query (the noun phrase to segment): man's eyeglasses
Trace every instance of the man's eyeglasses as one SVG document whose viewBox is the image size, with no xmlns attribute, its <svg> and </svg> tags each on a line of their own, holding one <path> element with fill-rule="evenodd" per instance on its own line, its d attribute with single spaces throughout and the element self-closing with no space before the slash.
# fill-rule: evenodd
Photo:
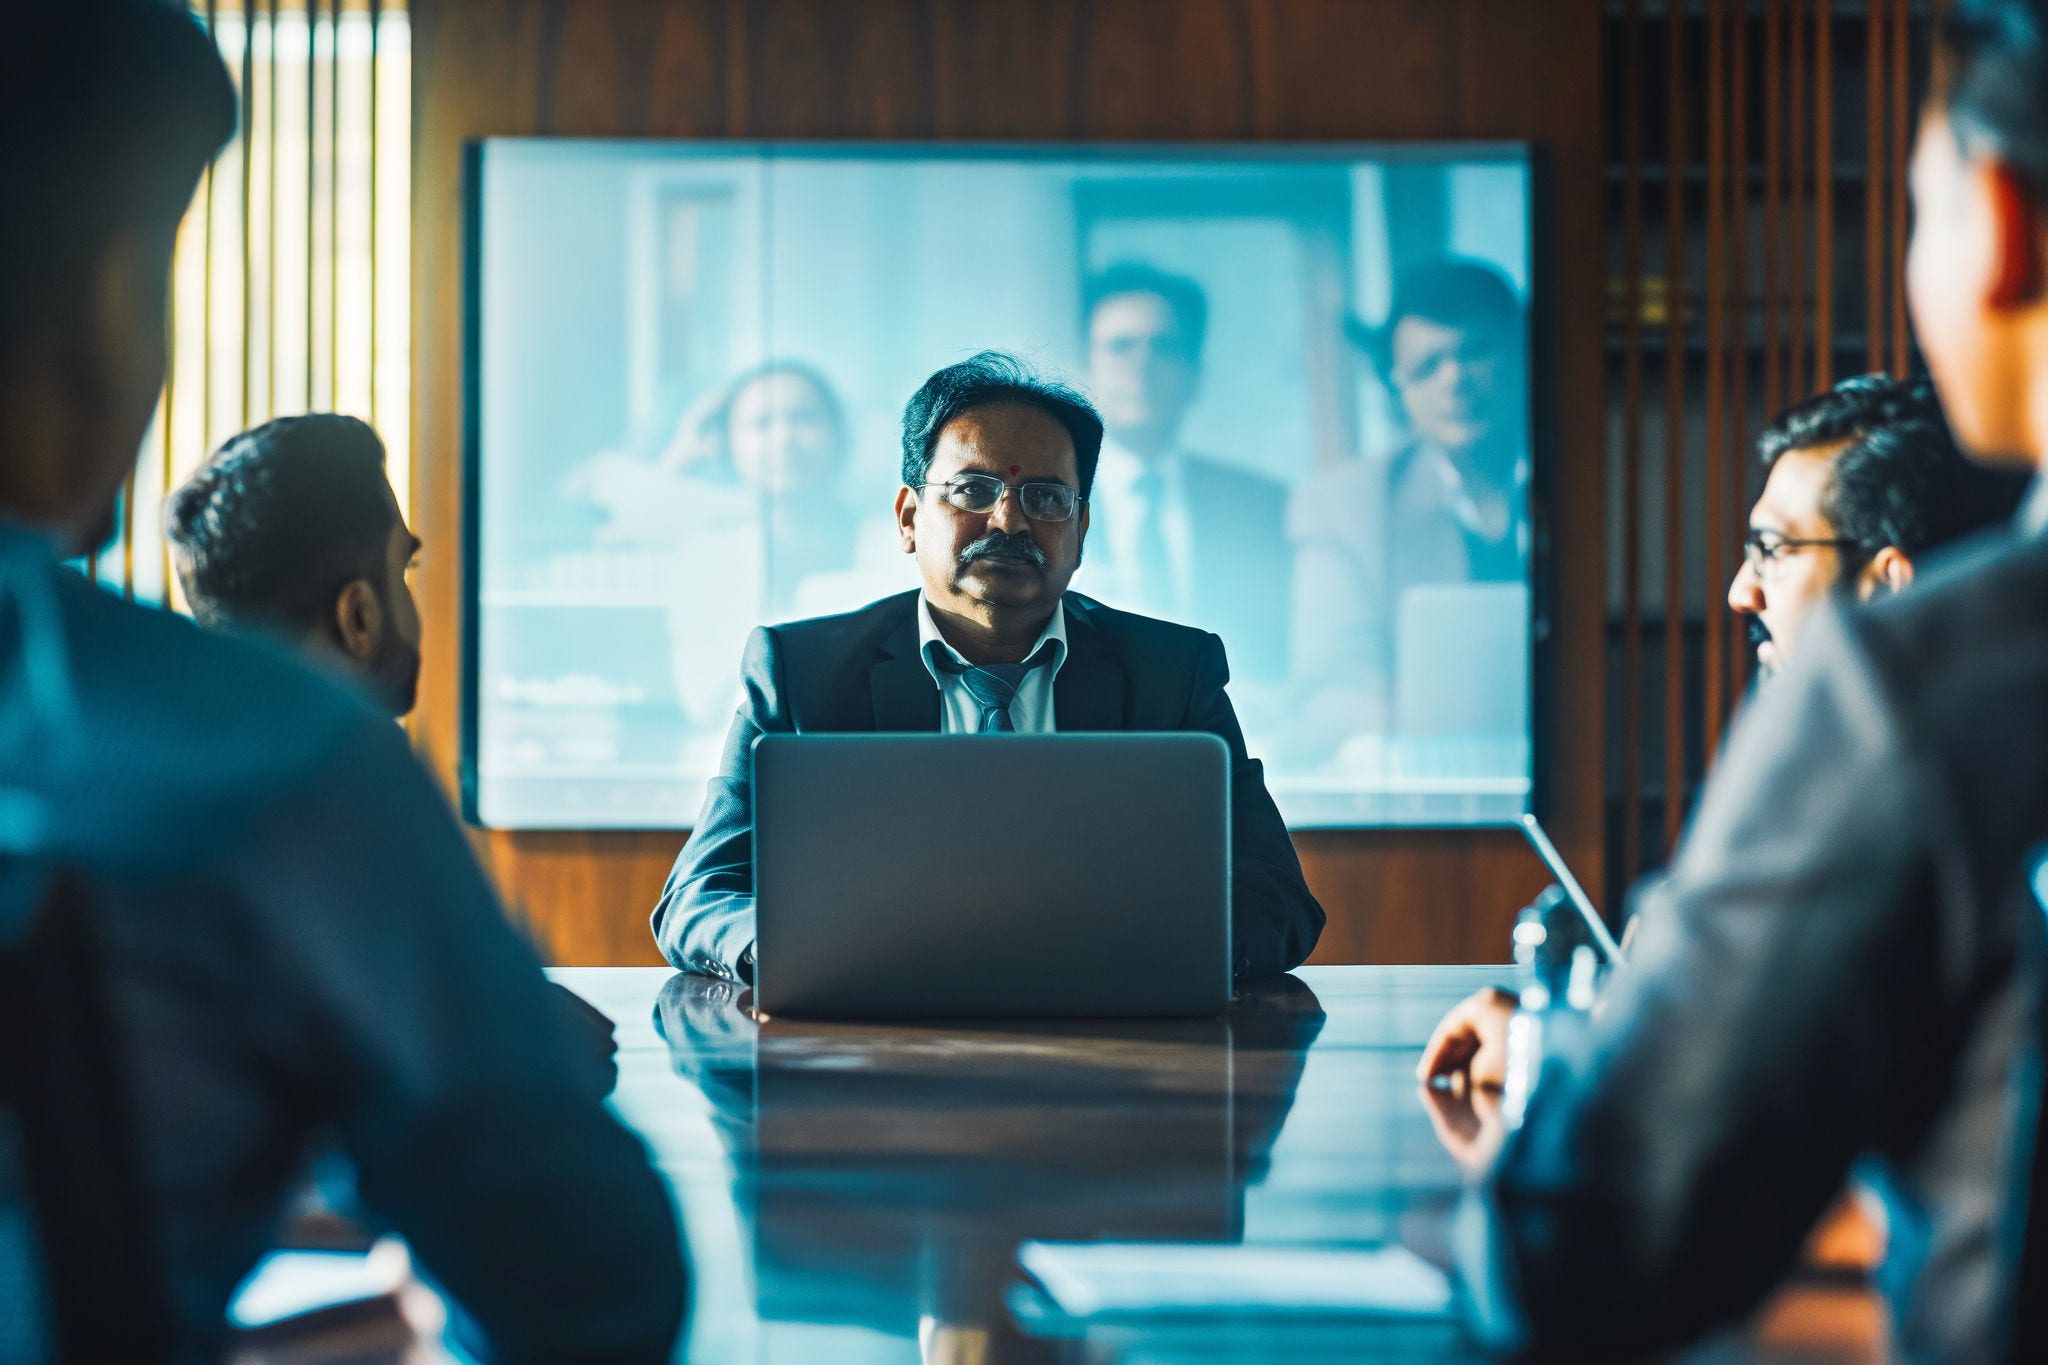
<svg viewBox="0 0 2048 1365">
<path fill-rule="evenodd" d="M 1775 571 L 1775 567 L 1785 556 L 1810 548 L 1854 549 L 1859 542 L 1841 538 L 1788 538 L 1772 534 L 1753 531 L 1746 536 L 1743 543 L 1744 561 L 1751 573 L 1758 577 L 1768 577 Z"/>
<path fill-rule="evenodd" d="M 993 475 L 964 472 L 943 483 L 916 485 L 918 492 L 937 487 L 944 502 L 958 511 L 975 514 L 987 514 L 995 510 L 1006 490 L 1014 490 L 1024 515 L 1036 521 L 1061 522 L 1072 518 L 1078 505 L 1085 501 L 1074 488 L 1057 481 L 1033 481 L 1012 485 Z"/>
</svg>

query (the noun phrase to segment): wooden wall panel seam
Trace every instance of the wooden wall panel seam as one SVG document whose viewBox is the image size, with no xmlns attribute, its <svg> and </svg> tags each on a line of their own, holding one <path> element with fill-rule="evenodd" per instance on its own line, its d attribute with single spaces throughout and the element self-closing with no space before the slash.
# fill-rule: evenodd
<svg viewBox="0 0 2048 1365">
<path fill-rule="evenodd" d="M 1718 746 L 1723 708 L 1724 599 L 1713 589 L 1725 577 L 1723 531 L 1725 516 L 1723 466 L 1725 455 L 1726 304 L 1730 286 L 1727 272 L 1725 202 L 1728 177 L 1726 28 L 1729 17 L 1727 0 L 1709 0 L 1706 13 L 1708 53 L 1706 72 L 1707 163 L 1706 168 L 1707 277 L 1706 316 L 1704 557 L 1706 574 L 1702 710 L 1704 751 L 1710 756 Z"/>
<path fill-rule="evenodd" d="M 1815 172 L 1814 389 L 1819 392 L 1833 384 L 1835 359 L 1834 202 L 1833 35 L 1833 0 L 1817 0 L 1814 52 L 1814 166 Z"/>
<path fill-rule="evenodd" d="M 1689 301 L 1684 198 L 1688 157 L 1683 0 L 1665 0 L 1667 112 L 1666 221 L 1666 368 L 1663 512 L 1665 543 L 1663 629 L 1665 680 L 1664 776 L 1661 813 L 1666 853 L 1677 841 L 1683 816 L 1685 778 L 1684 707 L 1685 580 L 1686 376 Z"/>
<path fill-rule="evenodd" d="M 1730 141 L 1733 153 L 1731 196 L 1732 236 L 1730 262 L 1732 313 L 1730 324 L 1733 361 L 1729 376 L 1733 428 L 1726 490 L 1731 522 L 1724 543 L 1728 556 L 1723 568 L 1732 576 L 1743 552 L 1750 498 L 1748 472 L 1751 467 L 1749 384 L 1752 356 L 1749 325 L 1750 257 L 1750 213 L 1748 189 L 1750 163 L 1748 45 L 1750 5 L 1742 0 L 1735 12 L 1730 59 L 1730 83 L 1732 88 Z M 1745 618 L 1731 611 L 1726 614 L 1726 652 L 1728 685 L 1723 704 L 1730 715 L 1739 703 L 1748 679 Z"/>
<path fill-rule="evenodd" d="M 1895 0 L 1893 13 L 1891 101 L 1892 163 L 1891 230 L 1893 280 L 1903 290 L 1909 225 L 1907 169 L 1910 141 L 1911 94 L 1909 49 L 1911 26 L 1911 0 Z M 1898 307 L 1893 311 L 1891 339 L 1891 372 L 1902 380 L 1908 374 L 1909 319 L 1902 291 Z"/>
<path fill-rule="evenodd" d="M 1645 68 L 1644 0 L 1628 0 L 1626 14 L 1626 57 L 1622 78 L 1625 82 L 1624 291 L 1625 304 L 1623 434 L 1623 737 L 1622 879 L 1632 882 L 1638 870 L 1642 836 L 1643 726 L 1642 511 L 1643 413 L 1643 136 Z"/>
</svg>

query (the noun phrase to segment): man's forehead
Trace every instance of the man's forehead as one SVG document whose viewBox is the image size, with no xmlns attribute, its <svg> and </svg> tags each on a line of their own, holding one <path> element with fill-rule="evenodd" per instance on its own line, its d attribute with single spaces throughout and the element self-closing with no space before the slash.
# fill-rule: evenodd
<svg viewBox="0 0 2048 1365">
<path fill-rule="evenodd" d="M 1845 440 L 1820 445 L 1787 449 L 1773 462 L 1764 487 L 1749 517 L 1753 528 L 1778 530 L 1803 536 L 1828 533 L 1829 529 L 1822 509 L 1831 484 L 1834 462 L 1851 443 Z"/>
<path fill-rule="evenodd" d="M 1031 405 L 1005 402 L 972 409 L 954 418 L 942 430 L 933 452 L 932 475 L 937 478 L 965 470 L 983 471 L 1002 476 L 1037 476 L 1071 478 L 1077 464 L 1072 438 L 1053 416 Z"/>
<path fill-rule="evenodd" d="M 1421 313 L 1410 313 L 1400 318 L 1393 329 L 1392 338 L 1394 349 L 1402 351 L 1421 351 L 1455 345 L 1462 341 L 1467 333 L 1465 328 L 1433 319 Z"/>
<path fill-rule="evenodd" d="M 1097 304 L 1090 319 L 1091 329 L 1097 332 L 1134 333 L 1176 333 L 1179 328 L 1179 320 L 1169 299 L 1150 290 L 1131 290 L 1106 296 Z"/>
</svg>

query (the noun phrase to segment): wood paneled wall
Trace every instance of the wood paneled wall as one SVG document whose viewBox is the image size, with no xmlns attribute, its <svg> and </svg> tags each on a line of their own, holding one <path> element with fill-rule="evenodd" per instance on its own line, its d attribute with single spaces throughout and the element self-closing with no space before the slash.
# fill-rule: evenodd
<svg viewBox="0 0 2048 1365">
<path fill-rule="evenodd" d="M 420 586 L 430 625 L 416 739 L 452 790 L 460 712 L 462 345 L 461 153 L 465 140 L 490 135 L 584 135 L 717 138 L 1160 140 L 1519 139 L 1542 147 L 1550 183 L 1539 232 L 1539 353 L 1548 367 L 1538 414 L 1555 472 L 1542 527 L 1554 545 L 1553 660 L 1537 745 L 1549 819 L 1564 854 L 1598 886 L 1603 849 L 1603 523 L 1601 20 L 1598 0 L 413 0 L 415 99 L 415 518 L 429 547 Z M 1310 882 L 1331 916 L 1316 962 L 1502 961 L 1513 911 L 1548 880 L 1533 855 L 1510 833 L 1315 832 L 1299 839 Z M 645 919 L 683 836 L 678 834 L 480 833 L 477 844 L 505 892 L 559 962 L 589 964 L 657 962 Z"/>
<path fill-rule="evenodd" d="M 1609 346 L 1618 546 L 1610 595 L 1617 626 L 1616 780 L 1609 845 L 1618 882 L 1667 857 L 1751 677 L 1746 621 L 1724 603 L 1764 472 L 1753 451 L 1755 434 L 1781 410 L 1849 375 L 1881 370 L 1904 376 L 1914 363 L 1903 291 L 1910 117 L 1921 96 L 1936 0 L 1621 0 L 1606 7 L 1610 242 L 1614 283 Z"/>
</svg>

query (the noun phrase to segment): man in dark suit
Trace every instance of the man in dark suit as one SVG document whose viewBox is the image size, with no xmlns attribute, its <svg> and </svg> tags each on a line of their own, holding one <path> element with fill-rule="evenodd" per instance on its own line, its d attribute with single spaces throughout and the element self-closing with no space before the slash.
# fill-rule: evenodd
<svg viewBox="0 0 2048 1365">
<path fill-rule="evenodd" d="M 1302 963 L 1325 922 L 1225 693 L 1228 672 L 1222 642 L 1207 632 L 1114 610 L 1067 590 L 1089 525 L 1088 495 L 1102 438 L 1102 423 L 1083 398 L 1003 355 L 986 352 L 937 372 L 913 396 L 904 413 L 902 480 L 895 506 L 901 547 L 917 558 L 924 588 L 881 600 L 854 613 L 756 629 L 742 663 L 745 697 L 729 733 L 724 761 L 651 919 L 656 940 L 669 960 L 682 969 L 751 980 L 755 934 L 752 853 L 751 748 L 763 733 L 883 731 L 961 733 L 1132 730 L 1202 730 L 1222 737 L 1232 752 L 1233 967 L 1238 976 L 1282 972 Z"/>
<path fill-rule="evenodd" d="M 532 949 L 512 930 L 445 801 L 388 718 L 273 647 L 203 632 L 178 616 L 104 593 L 61 562 L 104 545 L 165 379 L 166 311 L 178 223 L 205 168 L 235 128 L 235 91 L 215 43 L 185 6 L 146 0 L 73 0 L 9 9 L 0 55 L 0 534 L 0 792 L 6 793 L 5 860 L 73 868 L 84 881 L 151 1234 L 175 1332 L 166 1360 L 218 1360 L 228 1354 L 228 1302 L 274 1237 L 313 1155 L 339 1149 L 368 1208 L 397 1232 L 503 1361 L 667 1361 L 674 1351 L 687 1284 L 670 1197 L 637 1140 L 607 1113 L 591 1084 L 586 1050 L 550 998 Z M 15 1291 L 35 1282 L 34 1169 L 0 1181 L 0 1337 L 38 1315 Z"/>
<path fill-rule="evenodd" d="M 1859 1159 L 1882 1161 L 1890 1193 L 1888 1286 L 1894 1289 L 1903 1358 L 1962 1361 L 2048 1359 L 2048 1151 L 2038 1125 L 2043 1091 L 2043 849 L 2048 846 L 2048 497 L 2039 481 L 2015 522 L 1922 569 L 1911 592 L 1863 607 L 1827 606 L 1801 625 L 1797 664 L 1737 723 L 1668 879 L 1655 889 L 1629 963 L 1581 1042 L 1547 1056 L 1520 1126 L 1505 1142 L 1463 1231 L 1483 1326 L 1500 1343 L 1570 1359 L 1645 1355 L 1747 1314 L 1793 1263 L 1804 1235 Z M 2048 464 L 2048 11 L 2045 0 L 1959 0 L 1949 10 L 1911 172 L 1917 212 L 1906 281 L 1919 338 L 1959 442 L 1989 462 L 2039 469 Z"/>
<path fill-rule="evenodd" d="M 1117 606 L 1217 631 L 1227 641 L 1242 678 L 1277 683 L 1286 673 L 1292 551 L 1286 533 L 1288 490 L 1284 484 L 1241 464 L 1189 451 L 1181 444 L 1185 419 L 1199 388 L 1208 312 L 1206 295 L 1197 281 L 1134 262 L 1115 265 L 1087 281 L 1083 311 L 1091 392 L 1105 422 L 1105 438 L 1092 502 L 1096 512 L 1095 555 L 1084 585 L 1091 594 Z"/>
</svg>

